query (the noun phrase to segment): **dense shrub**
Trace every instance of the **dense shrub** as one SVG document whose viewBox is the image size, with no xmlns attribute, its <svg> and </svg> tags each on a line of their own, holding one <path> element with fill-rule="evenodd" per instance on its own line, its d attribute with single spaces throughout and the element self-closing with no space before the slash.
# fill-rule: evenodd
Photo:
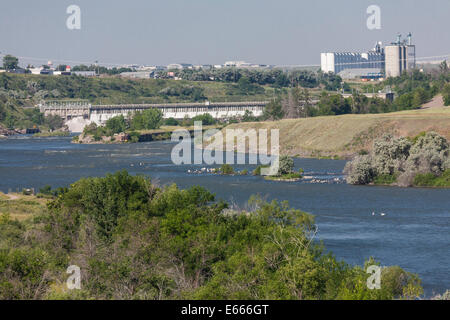
<svg viewBox="0 0 450 320">
<path fill-rule="evenodd" d="M 169 126 L 176 126 L 180 125 L 179 121 L 175 119 L 172 117 L 168 118 L 164 120 L 164 125 Z"/>
<path fill-rule="evenodd" d="M 444 105 L 446 106 L 450 106 L 450 83 L 446 83 L 443 89 L 443 95 Z"/>
<path fill-rule="evenodd" d="M 127 126 L 126 120 L 125 119 L 123 115 L 119 115 L 111 118 L 106 121 L 106 126 L 105 124 L 106 129 L 110 131 L 112 134 L 124 132 L 126 130 Z"/>
<path fill-rule="evenodd" d="M 367 184 L 373 182 L 377 184 L 390 184 L 395 182 L 401 186 L 406 186 L 417 185 L 450 186 L 445 177 L 444 171 L 450 168 L 450 149 L 448 141 L 445 138 L 434 132 L 422 133 L 412 139 L 400 138 L 395 138 L 390 135 L 386 135 L 379 139 L 375 140 L 372 151 L 370 155 L 358 156 L 346 164 L 345 170 L 347 182 L 353 184 Z"/>
<path fill-rule="evenodd" d="M 226 175 L 231 175 L 235 173 L 234 170 L 234 168 L 229 164 L 224 164 L 220 167 L 219 171 L 221 174 Z"/>
<path fill-rule="evenodd" d="M 344 169 L 344 173 L 346 174 L 346 178 L 347 182 L 351 184 L 362 185 L 372 182 L 375 175 L 374 169 L 372 165 L 371 157 L 368 155 L 359 155 L 361 156 L 356 156 L 353 160 L 347 163 Z"/>
<path fill-rule="evenodd" d="M 409 151 L 411 147 L 411 143 L 408 139 L 404 138 L 395 138 L 391 135 L 388 134 L 383 136 L 383 137 L 374 141 L 373 148 L 372 164 L 376 175 L 380 175 L 384 174 L 391 175 L 397 172 L 401 169 L 409 155 Z"/>
<path fill-rule="evenodd" d="M 279 164 L 278 175 L 283 175 L 292 173 L 294 168 L 294 163 L 293 159 L 290 156 L 284 155 L 279 157 Z"/>
<path fill-rule="evenodd" d="M 259 165 L 253 170 L 252 174 L 256 176 L 260 176 L 261 174 L 261 169 L 264 168 L 268 168 L 271 166 L 269 165 Z"/>
<path fill-rule="evenodd" d="M 174 184 L 163 188 L 152 185 L 146 177 L 132 176 L 123 171 L 100 178 L 89 178 L 80 180 L 58 195 L 48 206 L 48 213 L 43 213 L 27 226 L 4 218 L 0 218 L 0 299 L 253 299 L 378 299 L 415 298 L 423 293 L 417 276 L 396 267 L 382 268 L 382 290 L 369 290 L 365 284 L 369 275 L 365 271 L 368 264 L 378 264 L 370 258 L 365 267 L 353 266 L 337 260 L 312 240 L 317 228 L 311 215 L 289 207 L 287 202 L 266 202 L 257 197 L 249 199 L 248 209 L 230 208 L 222 201 L 216 201 L 214 195 L 199 186 L 180 191 Z M 66 290 L 65 285 L 67 265 L 78 265 L 82 271 L 81 290 Z"/>
<path fill-rule="evenodd" d="M 208 113 L 204 113 L 206 114 L 198 115 L 196 116 L 191 119 L 191 122 L 192 124 L 197 121 L 201 121 L 202 123 L 202 125 L 212 125 L 216 123 L 216 120 Z"/>
<path fill-rule="evenodd" d="M 151 108 L 140 112 L 136 112 L 133 116 L 131 120 L 131 128 L 134 130 L 143 130 L 156 129 L 160 127 L 162 123 L 163 119 L 163 114 L 161 110 L 155 108 Z"/>
<path fill-rule="evenodd" d="M 446 163 L 449 159 L 450 151 L 448 142 L 445 138 L 434 132 L 431 132 L 420 136 L 411 148 L 408 163 L 409 169 L 414 168 L 419 172 L 430 172 L 437 175 L 444 171 Z"/>
<path fill-rule="evenodd" d="M 450 184 L 450 169 L 446 169 L 441 175 L 436 176 L 436 175 L 432 173 L 420 174 L 420 173 L 415 176 L 414 181 L 414 185 L 418 186 L 435 187 L 442 187 L 449 186 Z"/>
</svg>

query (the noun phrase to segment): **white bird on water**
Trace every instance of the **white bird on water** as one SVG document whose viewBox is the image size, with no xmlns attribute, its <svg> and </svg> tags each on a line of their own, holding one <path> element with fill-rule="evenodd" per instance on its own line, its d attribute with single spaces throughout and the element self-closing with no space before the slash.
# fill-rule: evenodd
<svg viewBox="0 0 450 320">
<path fill-rule="evenodd" d="M 385 216 L 387 214 L 383 213 L 380 213 L 381 216 Z"/>
<path fill-rule="evenodd" d="M 372 216 L 376 215 L 375 214 L 375 212 L 372 212 Z"/>
</svg>

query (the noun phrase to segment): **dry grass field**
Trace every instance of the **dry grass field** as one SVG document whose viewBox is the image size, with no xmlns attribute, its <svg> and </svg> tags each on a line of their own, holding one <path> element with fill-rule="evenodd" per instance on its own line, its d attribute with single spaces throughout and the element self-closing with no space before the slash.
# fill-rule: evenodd
<svg viewBox="0 0 450 320">
<path fill-rule="evenodd" d="M 18 219 L 16 220 L 22 221 L 32 217 L 33 215 L 44 212 L 47 208 L 46 204 L 49 200 L 45 198 L 39 198 L 35 196 L 31 195 L 24 195 L 20 193 L 15 193 L 5 194 L 0 192 L 0 216 L 4 214 L 8 215 L 13 220 Z"/>
<path fill-rule="evenodd" d="M 450 107 L 435 107 L 424 109 L 382 114 L 376 114 L 329 116 L 298 119 L 287 119 L 279 121 L 269 121 L 265 122 L 233 124 L 225 128 L 244 129 L 280 129 L 280 145 L 281 153 L 301 157 L 315 157 L 348 158 L 363 150 L 367 151 L 371 149 L 373 141 L 385 133 L 391 133 L 396 136 L 412 137 L 424 131 L 435 131 L 444 136 L 450 141 Z"/>
</svg>

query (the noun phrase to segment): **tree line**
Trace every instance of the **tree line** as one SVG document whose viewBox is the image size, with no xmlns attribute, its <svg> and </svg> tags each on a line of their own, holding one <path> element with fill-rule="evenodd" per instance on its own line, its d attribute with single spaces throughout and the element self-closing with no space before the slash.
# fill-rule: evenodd
<svg viewBox="0 0 450 320">
<path fill-rule="evenodd" d="M 267 107 L 263 119 L 273 119 L 310 117 L 317 116 L 351 114 L 383 113 L 417 109 L 432 99 L 438 94 L 442 94 L 445 107 L 450 105 L 450 73 L 445 61 L 437 72 L 422 72 L 418 70 L 413 70 L 409 72 L 404 72 L 401 76 L 397 77 L 389 78 L 385 81 L 375 86 L 377 91 L 382 89 L 383 86 L 390 86 L 397 96 L 393 101 L 383 99 L 376 97 L 371 98 L 364 95 L 357 90 L 353 90 L 352 96 L 345 98 L 339 93 L 335 93 L 323 91 L 320 96 L 317 105 L 313 105 L 311 95 L 308 89 L 300 87 L 291 88 L 280 92 L 277 96 Z"/>
</svg>

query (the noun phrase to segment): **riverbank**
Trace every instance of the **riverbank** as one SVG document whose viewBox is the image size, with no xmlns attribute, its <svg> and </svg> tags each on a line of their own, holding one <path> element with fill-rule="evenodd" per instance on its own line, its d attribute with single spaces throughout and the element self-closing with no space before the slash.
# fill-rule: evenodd
<svg viewBox="0 0 450 320">
<path fill-rule="evenodd" d="M 177 130 L 188 130 L 192 138 L 194 135 L 194 126 L 185 127 L 179 126 L 163 126 L 158 129 L 128 131 L 112 135 L 113 136 L 101 136 L 97 137 L 92 134 L 86 134 L 82 133 L 78 136 L 75 136 L 72 141 L 73 143 L 84 144 L 118 144 L 127 143 L 148 142 L 155 141 L 170 140 L 173 133 Z M 223 128 L 223 125 L 208 125 L 202 127 L 202 131 L 210 129 L 219 129 Z"/>
<path fill-rule="evenodd" d="M 4 127 L 0 124 L 0 138 L 5 138 L 9 136 L 18 134 L 22 134 L 22 131 L 15 129 L 8 129 Z"/>
<path fill-rule="evenodd" d="M 65 137 L 70 136 L 70 132 L 68 131 L 51 131 L 53 132 L 45 131 L 47 132 L 42 132 L 36 133 L 32 136 L 37 137 Z"/>
<path fill-rule="evenodd" d="M 276 121 L 252 122 L 232 124 L 223 129 L 241 129 L 245 130 L 252 129 L 279 129 L 280 153 L 296 157 L 307 158 L 349 159 L 360 153 L 367 153 L 372 149 L 373 141 L 386 133 L 390 133 L 396 136 L 413 137 L 424 131 L 434 131 L 450 140 L 450 107 L 435 108 L 413 110 L 382 114 L 370 114 L 358 115 L 352 114 L 336 116 L 327 116 L 297 119 L 288 119 Z M 223 132 L 225 146 L 227 135 Z M 270 142 L 270 133 L 267 138 Z"/>
<path fill-rule="evenodd" d="M 446 188 L 450 187 L 450 146 L 446 138 L 434 132 L 427 132 L 419 135 L 411 139 L 407 139 L 402 137 L 396 138 L 391 135 L 386 135 L 379 139 L 375 140 L 373 150 L 368 154 L 358 156 L 346 164 L 344 171 L 348 183 L 356 185 L 372 184 L 379 185 L 394 185 L 404 187 L 442 187 Z"/>
</svg>

